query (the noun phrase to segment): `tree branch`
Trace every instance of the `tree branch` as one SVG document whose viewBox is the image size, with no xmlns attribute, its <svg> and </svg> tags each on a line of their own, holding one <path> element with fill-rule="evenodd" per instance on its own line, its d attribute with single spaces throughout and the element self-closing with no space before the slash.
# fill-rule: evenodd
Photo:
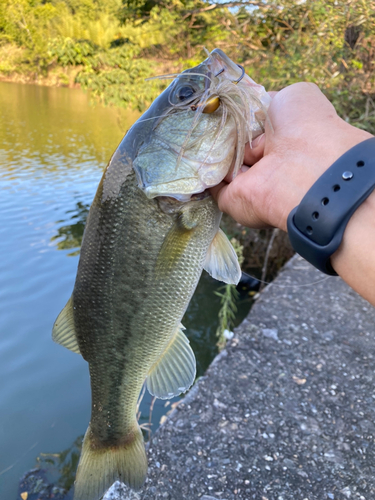
<svg viewBox="0 0 375 500">
<path fill-rule="evenodd" d="M 206 7 L 186 12 L 182 19 L 185 19 L 191 15 L 203 13 L 209 11 L 220 8 L 227 8 L 239 6 L 262 6 L 265 4 L 256 0 L 247 0 L 243 1 L 238 1 L 219 3 L 214 3 Z"/>
</svg>

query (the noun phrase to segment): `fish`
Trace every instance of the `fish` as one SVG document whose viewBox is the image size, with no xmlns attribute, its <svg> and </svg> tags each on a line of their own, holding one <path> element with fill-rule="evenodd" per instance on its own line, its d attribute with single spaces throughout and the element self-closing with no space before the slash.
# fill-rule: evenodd
<svg viewBox="0 0 375 500">
<path fill-rule="evenodd" d="M 168 399 L 187 391 L 195 381 L 196 361 L 181 321 L 204 269 L 215 278 L 226 283 L 239 283 L 241 271 L 235 250 L 219 226 L 222 214 L 208 189 L 223 180 L 231 169 L 235 176 L 242 164 L 245 143 L 263 132 L 270 98 L 262 86 L 256 84 L 222 50 L 214 49 L 202 63 L 175 76 L 170 84 L 126 134 L 105 169 L 89 212 L 82 243 L 77 274 L 72 295 L 53 326 L 53 340 L 83 357 L 88 362 L 92 394 L 91 419 L 84 438 L 75 483 L 74 500 L 98 500 L 117 479 L 134 489 L 142 488 L 147 472 L 147 460 L 142 432 L 136 418 L 138 398 L 144 384 L 154 397 Z"/>
</svg>

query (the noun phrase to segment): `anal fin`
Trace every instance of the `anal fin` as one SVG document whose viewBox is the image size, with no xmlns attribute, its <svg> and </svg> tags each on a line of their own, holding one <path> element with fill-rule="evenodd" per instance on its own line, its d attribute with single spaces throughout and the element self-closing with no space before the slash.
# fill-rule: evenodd
<svg viewBox="0 0 375 500">
<path fill-rule="evenodd" d="M 52 339 L 57 343 L 76 353 L 80 354 L 80 350 L 78 344 L 75 329 L 73 313 L 73 307 L 72 298 L 70 298 L 63 310 L 60 313 L 54 324 L 52 332 Z"/>
<path fill-rule="evenodd" d="M 214 278 L 220 281 L 222 281 L 228 284 L 238 284 L 241 277 L 241 269 L 239 264 L 237 255 L 232 245 L 223 231 L 219 229 L 214 238 L 209 248 L 204 265 L 204 269 Z"/>
<path fill-rule="evenodd" d="M 196 362 L 194 354 L 189 344 L 189 341 L 182 330 L 183 326 L 180 325 L 161 357 L 153 366 L 150 371 L 146 381 L 147 388 L 150 393 L 160 399 L 169 399 L 182 393 L 187 391 L 194 383 L 196 372 Z"/>
</svg>

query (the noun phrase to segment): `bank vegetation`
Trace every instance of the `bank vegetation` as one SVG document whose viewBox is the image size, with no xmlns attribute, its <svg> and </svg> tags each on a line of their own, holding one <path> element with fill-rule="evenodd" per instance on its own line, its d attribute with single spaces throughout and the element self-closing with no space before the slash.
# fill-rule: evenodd
<svg viewBox="0 0 375 500">
<path fill-rule="evenodd" d="M 311 81 L 317 83 L 333 102 L 341 115 L 351 123 L 375 132 L 375 2 L 366 0 L 257 0 L 241 1 L 173 0 L 0 0 L 0 78 L 16 81 L 69 86 L 80 85 L 105 103 L 120 106 L 132 106 L 142 110 L 150 103 L 165 85 L 164 81 L 145 82 L 145 78 L 162 73 L 179 71 L 195 65 L 205 57 L 204 49 L 222 48 L 236 61 L 244 66 L 249 75 L 270 90 L 277 90 L 296 81 Z"/>
</svg>

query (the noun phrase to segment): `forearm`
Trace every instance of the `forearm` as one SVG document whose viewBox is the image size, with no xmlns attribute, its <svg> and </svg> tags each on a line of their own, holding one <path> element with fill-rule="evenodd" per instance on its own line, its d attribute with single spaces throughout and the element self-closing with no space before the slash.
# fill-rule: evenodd
<svg viewBox="0 0 375 500">
<path fill-rule="evenodd" d="M 345 231 L 342 243 L 338 249 L 331 258 L 331 265 L 344 281 L 374 306 L 375 306 L 375 191 L 367 199 L 355 212 L 349 221 Z"/>
</svg>

